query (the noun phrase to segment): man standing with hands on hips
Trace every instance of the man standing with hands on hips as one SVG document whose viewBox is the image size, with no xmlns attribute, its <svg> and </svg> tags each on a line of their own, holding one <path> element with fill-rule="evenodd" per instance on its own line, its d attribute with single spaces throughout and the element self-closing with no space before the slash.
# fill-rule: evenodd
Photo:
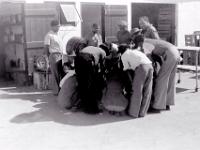
<svg viewBox="0 0 200 150">
<path fill-rule="evenodd" d="M 62 40 L 59 36 L 58 33 L 60 25 L 58 21 L 56 20 L 52 20 L 50 26 L 51 24 L 51 29 L 46 35 L 44 41 L 45 49 L 44 47 L 45 53 L 48 56 L 49 60 L 50 67 L 53 79 L 53 94 L 56 95 L 58 94 L 59 90 L 59 84 L 61 79 L 59 73 L 57 62 L 62 59 L 62 55 L 63 51 L 62 49 L 63 45 L 62 44 Z"/>
</svg>

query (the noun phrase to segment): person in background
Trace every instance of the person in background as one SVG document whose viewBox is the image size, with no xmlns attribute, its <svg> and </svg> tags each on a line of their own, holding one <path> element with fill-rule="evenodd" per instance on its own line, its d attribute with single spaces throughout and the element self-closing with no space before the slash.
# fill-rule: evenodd
<svg viewBox="0 0 200 150">
<path fill-rule="evenodd" d="M 127 22 L 126 21 L 122 21 L 118 24 L 119 28 L 119 32 L 118 30 L 117 35 L 118 44 L 129 44 L 131 40 L 129 31 L 127 29 Z"/>
<path fill-rule="evenodd" d="M 152 87 L 153 71 L 152 63 L 144 53 L 140 51 L 140 47 L 139 46 L 135 49 L 133 50 L 128 48 L 126 45 L 122 44 L 123 45 L 119 45 L 119 53 L 121 53 L 121 59 L 123 66 L 124 73 L 126 74 L 129 81 L 127 81 L 125 86 L 129 86 L 127 87 L 129 88 L 125 87 L 126 91 L 126 97 L 128 98 L 129 102 L 128 108 L 127 110 L 129 115 L 135 118 L 142 117 L 144 117 L 148 110 L 150 103 L 152 91 Z M 144 39 L 141 39 L 140 43 L 144 43 L 143 42 Z M 136 43 L 136 45 L 141 45 L 138 43 Z M 134 71 L 134 74 L 131 72 Z"/>
<path fill-rule="evenodd" d="M 100 33 L 99 32 L 100 28 L 99 27 L 95 22 L 93 25 L 92 23 L 92 29 L 91 33 L 88 34 L 85 38 L 86 42 L 88 46 L 93 46 L 97 47 L 102 44 L 102 37 Z"/>
<path fill-rule="evenodd" d="M 162 64 L 155 81 L 154 98 L 151 105 L 151 111 L 153 112 L 163 110 L 169 110 L 171 105 L 174 105 L 175 103 L 175 78 L 177 65 L 180 59 L 180 56 L 178 51 L 176 47 L 170 43 L 163 40 L 150 39 L 146 39 L 145 38 L 144 43 L 152 44 L 154 47 L 152 54 L 158 55 L 158 56 L 162 57 Z"/>
<path fill-rule="evenodd" d="M 134 49 L 139 46 L 137 46 L 137 44 L 136 46 L 134 41 L 137 36 L 141 35 L 142 29 L 140 29 L 136 27 L 137 28 L 133 28 L 130 32 L 131 41 L 130 46 L 130 47 Z"/>
<path fill-rule="evenodd" d="M 53 94 L 56 95 L 58 94 L 59 90 L 59 85 L 61 78 L 60 76 L 58 67 L 57 62 L 59 62 L 62 58 L 62 52 L 63 54 L 62 45 L 62 40 L 59 36 L 58 34 L 59 28 L 60 26 L 58 21 L 56 20 L 52 20 L 50 26 L 51 24 L 51 30 L 47 33 L 45 37 L 44 42 L 45 48 L 44 46 L 45 54 L 48 56 L 49 60 L 50 67 L 53 79 Z"/>
<path fill-rule="evenodd" d="M 145 38 L 156 39 L 160 39 L 159 35 L 155 27 L 149 22 L 149 18 L 147 16 L 143 16 L 139 18 L 139 25 L 142 30 L 142 35 L 143 33 Z"/>
</svg>

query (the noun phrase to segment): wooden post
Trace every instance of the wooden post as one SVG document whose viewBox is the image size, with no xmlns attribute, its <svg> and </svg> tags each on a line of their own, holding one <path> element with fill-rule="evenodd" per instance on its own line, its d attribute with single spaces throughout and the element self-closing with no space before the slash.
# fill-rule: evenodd
<svg viewBox="0 0 200 150">
<path fill-rule="evenodd" d="M 101 8 L 101 21 L 102 35 L 102 41 L 105 42 L 105 5 L 102 5 Z"/>
<path fill-rule="evenodd" d="M 196 51 L 195 55 L 196 57 L 195 63 L 196 69 L 196 86 L 195 90 L 197 93 L 198 89 L 198 52 L 200 51 Z"/>
<path fill-rule="evenodd" d="M 26 24 L 25 17 L 26 19 L 25 8 L 25 2 L 21 4 L 22 14 L 22 18 L 23 32 L 24 41 L 22 42 L 24 42 L 23 45 L 24 49 L 24 53 L 25 67 L 25 76 L 26 80 L 25 80 L 27 85 L 28 83 L 29 85 L 29 81 L 28 68 L 28 60 L 27 49 L 26 34 Z"/>
</svg>

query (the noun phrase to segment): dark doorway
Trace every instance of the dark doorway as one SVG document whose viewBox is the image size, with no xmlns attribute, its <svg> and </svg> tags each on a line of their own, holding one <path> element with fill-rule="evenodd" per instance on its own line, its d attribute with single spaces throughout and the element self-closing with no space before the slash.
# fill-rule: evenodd
<svg viewBox="0 0 200 150">
<path fill-rule="evenodd" d="M 132 28 L 136 27 L 140 26 L 139 25 L 138 21 L 140 16 L 145 16 L 149 17 L 150 22 L 157 28 L 159 35 L 161 38 L 174 44 L 176 43 L 176 21 L 176 15 L 175 13 L 176 9 L 176 5 L 174 4 L 164 4 L 146 3 L 132 3 Z"/>
<path fill-rule="evenodd" d="M 81 13 L 83 21 L 82 24 L 82 37 L 85 37 L 91 30 L 91 26 L 93 23 L 97 23 L 101 28 L 101 32 L 103 40 L 103 41 L 112 42 L 117 42 L 116 36 L 118 29 L 118 25 L 121 20 L 127 21 L 128 17 L 128 13 L 127 6 L 125 5 L 106 5 L 103 3 L 81 3 Z"/>
<path fill-rule="evenodd" d="M 106 5 L 105 8 L 105 33 L 106 41 L 109 42 L 117 42 L 117 40 L 116 36 L 119 29 L 118 25 L 122 20 L 127 22 L 128 20 L 128 12 L 127 5 Z"/>
<path fill-rule="evenodd" d="M 102 35 L 103 40 L 105 36 L 104 27 L 104 3 L 81 3 L 81 14 L 83 22 L 82 23 L 82 37 L 85 37 L 90 31 L 91 33 L 91 27 L 93 23 L 97 23 L 101 28 L 100 30 L 101 30 L 100 32 Z"/>
</svg>

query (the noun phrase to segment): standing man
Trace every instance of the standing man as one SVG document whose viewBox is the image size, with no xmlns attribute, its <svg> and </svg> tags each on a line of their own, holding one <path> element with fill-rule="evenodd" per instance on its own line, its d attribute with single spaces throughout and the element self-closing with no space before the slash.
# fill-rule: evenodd
<svg viewBox="0 0 200 150">
<path fill-rule="evenodd" d="M 118 24 L 119 28 L 119 32 L 118 30 L 117 35 L 118 44 L 130 44 L 131 38 L 129 31 L 127 29 L 127 25 L 126 21 L 122 21 Z"/>
<path fill-rule="evenodd" d="M 153 99 L 151 107 L 154 112 L 166 109 L 169 110 L 171 105 L 174 105 L 175 101 L 175 78 L 177 65 L 179 60 L 180 60 L 180 56 L 178 51 L 176 47 L 170 43 L 162 40 L 149 39 L 145 39 L 144 43 L 148 43 L 153 45 L 154 47 L 152 54 L 158 55 L 158 56 L 162 57 L 163 62 L 162 63 L 161 67 L 155 80 L 154 99 Z"/>
<path fill-rule="evenodd" d="M 92 29 L 91 33 L 90 33 L 85 37 L 86 43 L 88 46 L 93 46 L 97 47 L 103 43 L 102 41 L 102 37 L 100 33 L 99 32 L 100 28 L 99 27 L 95 22 L 93 25 L 92 23 Z"/>
<path fill-rule="evenodd" d="M 155 27 L 151 24 L 150 25 L 149 18 L 147 16 L 143 16 L 139 18 L 139 25 L 142 30 L 143 30 L 142 33 L 143 33 L 145 38 L 156 39 L 160 39 L 159 35 Z"/>
<path fill-rule="evenodd" d="M 50 26 L 51 24 L 51 29 L 46 35 L 44 40 L 45 50 L 45 54 L 48 56 L 49 60 L 50 67 L 53 79 L 53 94 L 56 95 L 58 94 L 59 90 L 59 85 L 61 78 L 60 76 L 58 67 L 57 62 L 61 60 L 62 58 L 62 52 L 63 54 L 62 45 L 62 40 L 59 36 L 58 34 L 59 28 L 60 26 L 58 21 L 56 20 L 52 20 Z"/>
</svg>

